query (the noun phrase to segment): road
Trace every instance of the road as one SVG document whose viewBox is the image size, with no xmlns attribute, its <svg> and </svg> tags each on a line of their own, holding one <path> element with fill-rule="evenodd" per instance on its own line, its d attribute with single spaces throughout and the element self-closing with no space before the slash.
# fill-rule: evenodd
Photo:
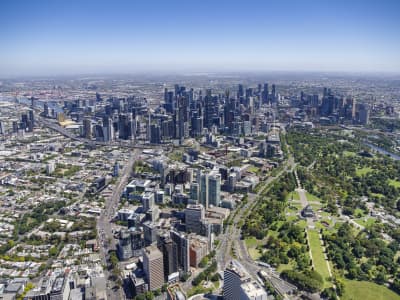
<svg viewBox="0 0 400 300">
<path fill-rule="evenodd" d="M 224 233 L 219 236 L 220 243 L 216 251 L 216 257 L 219 271 L 223 271 L 230 260 L 234 257 L 241 262 L 248 272 L 255 280 L 259 281 L 257 273 L 260 269 L 256 262 L 253 261 L 249 255 L 242 239 L 241 241 L 241 230 L 239 222 L 247 217 L 247 216 L 257 204 L 260 197 L 269 186 L 272 183 L 279 178 L 286 172 L 294 171 L 295 165 L 293 157 L 290 154 L 289 157 L 279 172 L 274 176 L 268 177 L 264 182 L 262 186 L 257 193 L 249 193 L 247 203 L 244 205 L 238 208 L 233 217 L 232 224 L 227 227 Z M 277 276 L 272 279 L 272 275 L 271 277 L 270 283 L 276 288 L 278 292 L 281 291 L 283 296 L 286 297 L 285 292 L 289 289 L 281 288 L 279 287 L 293 288 L 293 285 L 290 284 L 281 279 Z"/>
<path fill-rule="evenodd" d="M 129 180 L 135 160 L 140 156 L 141 151 L 137 149 L 132 152 L 130 157 L 126 163 L 119 178 L 118 179 L 113 191 L 112 196 L 106 199 L 105 206 L 97 221 L 98 236 L 100 241 L 100 254 L 103 265 L 107 266 L 108 251 L 112 250 L 116 250 L 115 240 L 113 236 L 112 227 L 110 222 L 114 215 L 123 191 Z M 114 299 L 123 299 L 125 298 L 121 289 L 111 289 L 115 284 L 108 279 L 110 274 L 106 268 L 105 273 L 107 281 L 107 299 L 111 300 Z"/>
</svg>

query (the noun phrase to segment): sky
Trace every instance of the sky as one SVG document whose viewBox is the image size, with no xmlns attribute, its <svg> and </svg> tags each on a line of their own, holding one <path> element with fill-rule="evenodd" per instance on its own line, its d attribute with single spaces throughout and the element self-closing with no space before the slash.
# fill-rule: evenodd
<svg viewBox="0 0 400 300">
<path fill-rule="evenodd" d="M 391 72 L 400 73 L 400 1 L 396 0 L 249 0 L 245 1 L 225 0 L 111 0 L 107 1 L 101 0 L 0 0 L 0 76 L 51 75 L 109 73 L 163 72 L 246 71 L 327 71 L 360 72 Z"/>
</svg>

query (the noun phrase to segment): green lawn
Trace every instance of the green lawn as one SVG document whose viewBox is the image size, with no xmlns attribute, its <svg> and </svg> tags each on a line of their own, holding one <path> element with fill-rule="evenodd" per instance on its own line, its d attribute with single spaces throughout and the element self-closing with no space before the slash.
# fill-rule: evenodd
<svg viewBox="0 0 400 300">
<path fill-rule="evenodd" d="M 363 217 L 365 218 L 355 219 L 354 221 L 358 224 L 365 227 L 368 227 L 374 224 L 376 220 L 376 219 L 371 217 L 367 218 Z"/>
<path fill-rule="evenodd" d="M 249 248 L 254 248 L 258 245 L 259 241 L 254 237 L 250 237 L 245 239 L 245 243 L 248 249 Z"/>
<path fill-rule="evenodd" d="M 248 248 L 248 250 L 250 257 L 254 260 L 258 260 L 262 255 L 258 249 L 254 248 Z"/>
<path fill-rule="evenodd" d="M 362 176 L 367 174 L 368 173 L 373 171 L 374 170 L 370 167 L 364 167 L 362 168 L 357 168 L 356 171 L 356 175 L 358 176 Z"/>
<path fill-rule="evenodd" d="M 314 203 L 310 204 L 314 211 L 318 211 L 317 210 L 321 209 L 322 205 L 320 204 L 319 204 Z"/>
<path fill-rule="evenodd" d="M 357 154 L 354 152 L 348 151 L 344 151 L 343 154 L 345 156 L 354 156 Z"/>
<path fill-rule="evenodd" d="M 359 208 L 356 208 L 354 212 L 354 216 L 363 216 L 365 215 L 365 211 Z"/>
<path fill-rule="evenodd" d="M 294 264 L 296 263 L 290 262 L 287 264 L 280 264 L 278 268 L 277 267 L 277 272 L 280 273 L 285 270 L 292 270 L 294 268 Z"/>
<path fill-rule="evenodd" d="M 330 276 L 329 275 L 327 264 L 325 260 L 323 251 L 321 243 L 319 239 L 319 235 L 317 231 L 315 230 L 308 230 L 308 236 L 309 238 L 312 255 L 315 268 L 316 271 L 321 274 L 325 282 L 325 287 L 330 286 L 330 282 L 328 281 Z"/>
<path fill-rule="evenodd" d="M 326 229 L 330 227 L 332 223 L 332 221 L 325 218 L 326 219 L 320 220 L 325 222 L 330 225 L 328 227 L 324 227 L 326 226 L 322 224 L 323 223 L 319 221 L 315 223 L 316 228 L 319 229 Z"/>
<path fill-rule="evenodd" d="M 299 202 L 291 202 L 289 205 L 293 207 L 294 207 L 299 210 L 302 209 L 302 204 Z"/>
<path fill-rule="evenodd" d="M 306 221 L 302 219 L 302 220 L 299 221 L 295 224 L 297 225 L 304 229 L 305 228 L 307 227 L 307 221 Z"/>
<path fill-rule="evenodd" d="M 308 201 L 314 201 L 319 202 L 321 201 L 320 198 L 317 197 L 312 194 L 311 194 L 308 192 L 306 192 L 306 196 Z"/>
<path fill-rule="evenodd" d="M 293 200 L 291 199 L 296 200 L 300 200 L 299 196 L 297 192 L 293 191 L 294 192 L 289 193 L 286 198 L 286 201 Z"/>
<path fill-rule="evenodd" d="M 389 179 L 389 185 L 394 186 L 396 188 L 400 188 L 400 181 L 395 180 L 391 179 Z"/>
<path fill-rule="evenodd" d="M 400 295 L 392 291 L 384 286 L 380 285 L 370 282 L 363 281 L 345 280 L 345 292 L 343 296 L 341 296 L 341 300 L 356 300 L 360 299 L 365 300 L 396 300 L 400 299 Z"/>
<path fill-rule="evenodd" d="M 245 238 L 245 243 L 248 250 L 249 254 L 253 260 L 257 260 L 260 258 L 261 254 L 259 250 L 255 248 L 259 245 L 263 243 L 263 241 L 261 240 L 257 240 L 255 237 Z"/>
<path fill-rule="evenodd" d="M 250 166 L 248 169 L 248 171 L 253 173 L 257 173 L 261 170 L 259 168 L 254 166 Z"/>
</svg>

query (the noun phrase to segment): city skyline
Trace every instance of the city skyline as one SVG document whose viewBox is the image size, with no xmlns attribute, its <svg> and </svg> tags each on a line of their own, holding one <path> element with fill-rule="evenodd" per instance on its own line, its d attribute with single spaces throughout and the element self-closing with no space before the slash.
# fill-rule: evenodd
<svg viewBox="0 0 400 300">
<path fill-rule="evenodd" d="M 0 30 L 3 42 L 0 51 L 0 77 L 40 75 L 63 75 L 97 73 L 175 72 L 197 71 L 202 72 L 225 71 L 313 71 L 356 72 L 400 72 L 400 40 L 396 31 L 400 26 L 400 19 L 396 17 L 400 7 L 399 1 L 337 1 L 329 3 L 318 1 L 253 1 L 249 3 L 242 1 L 204 1 L 197 3 L 178 1 L 149 1 L 143 2 L 119 1 L 115 2 L 101 1 L 43 1 L 39 2 L 17 1 L 3 1 L 0 5 Z"/>
</svg>

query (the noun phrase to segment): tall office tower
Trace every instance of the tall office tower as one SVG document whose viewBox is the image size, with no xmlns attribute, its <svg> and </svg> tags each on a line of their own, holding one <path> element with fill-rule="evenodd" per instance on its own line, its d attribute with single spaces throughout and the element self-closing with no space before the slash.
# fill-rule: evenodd
<svg viewBox="0 0 400 300">
<path fill-rule="evenodd" d="M 49 117 L 49 107 L 47 102 L 45 102 L 44 105 L 44 113 L 43 113 L 45 117 Z"/>
<path fill-rule="evenodd" d="M 302 105 L 305 104 L 305 94 L 302 90 L 300 96 L 300 101 Z"/>
<path fill-rule="evenodd" d="M 96 141 L 100 141 L 101 142 L 105 141 L 105 138 L 104 127 L 98 124 L 95 124 L 94 129 L 91 131 L 93 132 L 96 139 Z M 83 135 L 84 137 L 85 133 L 83 130 Z"/>
<path fill-rule="evenodd" d="M 174 87 L 175 95 L 179 95 L 180 93 L 180 88 L 178 84 L 175 84 Z"/>
<path fill-rule="evenodd" d="M 152 124 L 150 127 L 150 143 L 155 144 L 160 144 L 161 142 L 161 129 L 159 125 L 157 124 Z"/>
<path fill-rule="evenodd" d="M 201 173 L 200 178 L 200 204 L 201 204 L 207 209 L 209 204 L 208 193 L 209 192 L 208 185 L 209 181 L 208 178 L 208 174 L 205 174 Z"/>
<path fill-rule="evenodd" d="M 151 139 L 151 116 L 150 112 L 148 112 L 147 121 L 146 129 L 147 141 L 150 141 Z"/>
<path fill-rule="evenodd" d="M 217 102 L 212 96 L 211 88 L 206 91 L 206 95 L 204 99 L 205 104 L 204 111 L 204 127 L 208 128 L 209 130 L 213 124 L 213 119 L 215 115 L 216 106 L 219 104 Z"/>
<path fill-rule="evenodd" d="M 240 287 L 240 299 L 243 300 L 267 300 L 267 293 L 258 283 L 254 281 L 255 282 L 250 282 L 242 283 Z"/>
<path fill-rule="evenodd" d="M 321 107 L 321 115 L 324 116 L 328 116 L 332 114 L 335 110 L 335 102 L 336 100 L 334 96 L 330 91 L 329 88 L 326 95 L 326 96 L 323 97 Z"/>
<path fill-rule="evenodd" d="M 224 271 L 224 283 L 223 300 L 241 300 L 241 286 L 243 283 L 252 282 L 250 277 L 242 265 L 236 260 L 232 260 L 229 265 Z"/>
<path fill-rule="evenodd" d="M 189 253 L 190 247 L 189 239 L 183 234 L 177 232 L 171 229 L 170 236 L 172 241 L 173 259 L 173 272 L 180 271 L 180 270 L 186 273 L 190 270 L 190 257 Z"/>
<path fill-rule="evenodd" d="M 240 98 L 244 96 L 244 88 L 242 84 L 239 84 L 238 86 L 238 90 L 237 97 Z"/>
<path fill-rule="evenodd" d="M 164 88 L 164 102 L 167 103 L 168 101 L 168 89 L 166 88 Z"/>
<path fill-rule="evenodd" d="M 118 125 L 119 137 L 121 139 L 127 140 L 133 137 L 134 136 L 135 126 L 134 124 L 135 122 L 132 117 L 131 113 L 127 114 L 120 114 L 119 117 Z"/>
<path fill-rule="evenodd" d="M 176 134 L 176 138 L 182 139 L 186 137 L 188 137 L 188 122 L 189 118 L 188 113 L 188 108 L 189 106 L 186 97 L 180 96 L 177 100 L 177 109 L 175 112 Z"/>
<path fill-rule="evenodd" d="M 359 104 L 358 114 L 359 116 L 359 123 L 363 125 L 367 125 L 369 122 L 369 116 L 370 112 L 369 109 L 369 105 L 367 104 Z"/>
<path fill-rule="evenodd" d="M 83 137 L 87 139 L 91 139 L 92 137 L 92 126 L 90 117 L 85 117 L 83 121 Z"/>
<path fill-rule="evenodd" d="M 190 199 L 197 203 L 199 201 L 200 195 L 200 188 L 198 183 L 196 182 L 192 182 L 190 185 Z"/>
<path fill-rule="evenodd" d="M 119 165 L 118 161 L 115 161 L 115 163 L 113 169 L 113 177 L 118 177 L 119 175 Z"/>
<path fill-rule="evenodd" d="M 127 229 L 126 231 L 122 231 L 120 232 L 119 241 L 117 246 L 117 250 L 118 256 L 120 260 L 126 260 L 132 257 L 133 255 L 132 244 L 130 232 Z"/>
<path fill-rule="evenodd" d="M 272 84 L 271 97 L 271 102 L 276 102 L 277 100 L 276 88 L 275 84 Z"/>
<path fill-rule="evenodd" d="M 221 183 L 221 175 L 218 173 L 213 173 L 209 175 L 208 180 L 208 205 L 219 206 L 221 201 L 220 195 Z"/>
<path fill-rule="evenodd" d="M 148 221 L 147 221 L 142 224 L 143 228 L 144 237 L 145 245 L 148 246 L 156 242 L 157 240 L 157 232 L 158 232 L 157 228 L 155 224 Z"/>
<path fill-rule="evenodd" d="M 160 235 L 160 246 L 161 246 L 160 250 L 161 250 L 163 254 L 164 266 L 164 274 L 166 280 L 168 276 L 169 275 L 175 271 L 174 268 L 174 263 L 173 242 L 171 238 L 170 239 L 170 234 L 165 233 Z"/>
<path fill-rule="evenodd" d="M 197 137 L 201 135 L 203 131 L 203 118 L 202 116 L 198 116 L 197 112 L 196 114 L 194 114 L 191 120 L 191 136 L 193 137 Z"/>
<path fill-rule="evenodd" d="M 190 233 L 194 232 L 195 233 L 200 234 L 201 232 L 201 220 L 205 218 L 205 210 L 202 204 L 193 205 L 189 204 L 186 208 L 184 212 L 185 213 L 185 217 L 186 231 Z"/>
<path fill-rule="evenodd" d="M 28 113 L 28 121 L 27 123 L 28 131 L 31 132 L 33 131 L 33 128 L 35 123 L 34 116 L 34 112 L 33 110 L 29 110 Z"/>
<path fill-rule="evenodd" d="M 253 89 L 251 88 L 247 88 L 245 91 L 245 96 L 246 98 L 254 96 L 253 95 Z"/>
<path fill-rule="evenodd" d="M 154 205 L 154 193 L 152 192 L 145 192 L 142 197 L 142 200 L 143 210 L 146 212 L 151 209 Z"/>
<path fill-rule="evenodd" d="M 228 175 L 228 191 L 230 192 L 234 192 L 236 183 L 237 181 L 237 177 L 236 173 L 233 172 Z"/>
<path fill-rule="evenodd" d="M 264 83 L 263 94 L 262 101 L 263 103 L 267 103 L 268 102 L 269 94 L 269 90 L 268 83 Z"/>
<path fill-rule="evenodd" d="M 355 120 L 356 116 L 356 110 L 357 102 L 355 98 L 352 98 L 352 120 Z"/>
<path fill-rule="evenodd" d="M 159 249 L 154 245 L 145 248 L 143 254 L 143 269 L 149 286 L 149 290 L 153 290 L 160 289 L 164 283 L 164 268 L 163 255 Z"/>
<path fill-rule="evenodd" d="M 104 142 L 108 142 L 113 140 L 114 138 L 114 130 L 113 126 L 112 121 L 108 116 L 104 116 L 106 117 L 103 117 L 103 126 Z"/>
<path fill-rule="evenodd" d="M 227 102 L 224 107 L 224 123 L 226 130 L 228 133 L 232 133 L 232 128 L 233 122 L 235 118 L 236 103 L 236 99 L 230 98 L 232 99 L 227 100 Z"/>
<path fill-rule="evenodd" d="M 319 98 L 318 94 L 314 94 L 313 96 L 312 94 L 311 101 L 311 106 L 316 108 L 317 106 L 318 108 L 319 102 Z"/>
<path fill-rule="evenodd" d="M 324 87 L 323 90 L 323 97 L 326 97 L 328 94 L 328 88 Z"/>
<path fill-rule="evenodd" d="M 25 130 L 28 128 L 29 118 L 28 120 L 28 115 L 26 114 L 21 114 L 21 118 L 20 127 L 21 129 Z"/>
</svg>

